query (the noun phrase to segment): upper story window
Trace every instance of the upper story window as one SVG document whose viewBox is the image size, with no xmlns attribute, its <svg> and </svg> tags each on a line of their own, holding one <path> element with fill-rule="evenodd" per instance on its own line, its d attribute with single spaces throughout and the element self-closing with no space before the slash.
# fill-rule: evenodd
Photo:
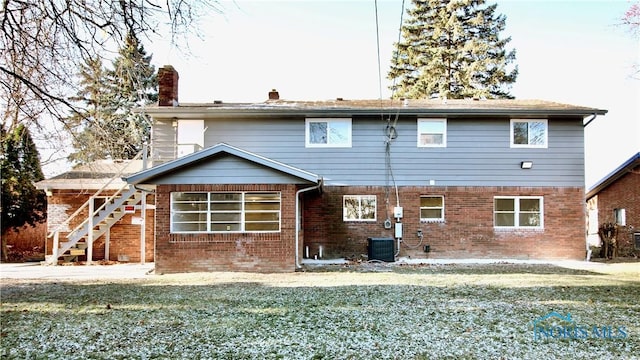
<svg viewBox="0 0 640 360">
<path fill-rule="evenodd" d="M 418 119 L 418 137 L 417 141 L 418 147 L 446 147 L 446 137 L 447 123 L 446 119 Z"/>
<path fill-rule="evenodd" d="M 174 192 L 171 195 L 171 233 L 207 233 L 230 232 L 280 232 L 281 194 L 278 192 Z"/>
<path fill-rule="evenodd" d="M 494 198 L 494 226 L 498 228 L 520 228 L 543 229 L 543 197 L 533 197 L 498 197 Z"/>
<path fill-rule="evenodd" d="M 444 221 L 444 196 L 420 196 L 420 220 L 425 222 Z"/>
<path fill-rule="evenodd" d="M 538 148 L 547 148 L 548 128 L 547 119 L 512 119 L 510 129 L 511 135 L 511 139 L 510 143 L 511 147 Z"/>
<path fill-rule="evenodd" d="M 315 118 L 309 119 L 309 117 L 306 121 L 305 137 L 306 135 L 306 147 L 351 147 L 352 129 L 352 120 L 349 118 Z"/>
<path fill-rule="evenodd" d="M 345 195 L 343 198 L 343 221 L 376 221 L 376 195 Z"/>
</svg>

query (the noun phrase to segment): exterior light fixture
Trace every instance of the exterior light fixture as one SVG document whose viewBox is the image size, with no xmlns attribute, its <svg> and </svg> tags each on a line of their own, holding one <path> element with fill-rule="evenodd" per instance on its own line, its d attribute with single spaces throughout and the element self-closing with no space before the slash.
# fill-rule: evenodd
<svg viewBox="0 0 640 360">
<path fill-rule="evenodd" d="M 520 163 L 522 169 L 531 169 L 533 165 L 533 161 L 522 161 L 521 164 Z"/>
</svg>

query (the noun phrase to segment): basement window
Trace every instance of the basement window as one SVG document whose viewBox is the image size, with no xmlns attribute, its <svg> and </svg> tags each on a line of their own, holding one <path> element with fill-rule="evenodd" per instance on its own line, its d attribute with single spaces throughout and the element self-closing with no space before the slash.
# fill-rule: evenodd
<svg viewBox="0 0 640 360">
<path fill-rule="evenodd" d="M 281 206 L 281 194 L 277 192 L 172 192 L 171 197 L 171 233 L 215 233 L 238 232 L 280 232 Z"/>
<path fill-rule="evenodd" d="M 343 221 L 376 221 L 376 195 L 345 195 L 343 198 Z"/>
<path fill-rule="evenodd" d="M 532 197 L 526 196 L 524 197 L 494 197 L 494 226 L 497 228 L 503 228 L 510 229 L 514 228 L 543 229 L 543 197 Z"/>
<path fill-rule="evenodd" d="M 420 220 L 423 222 L 435 222 L 444 221 L 444 196 L 420 196 Z"/>
</svg>

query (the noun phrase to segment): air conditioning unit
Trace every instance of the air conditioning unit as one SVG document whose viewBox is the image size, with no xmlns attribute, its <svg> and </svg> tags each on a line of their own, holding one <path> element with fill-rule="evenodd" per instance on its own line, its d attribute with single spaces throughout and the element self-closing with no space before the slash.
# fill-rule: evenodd
<svg viewBox="0 0 640 360">
<path fill-rule="evenodd" d="M 377 260 L 387 262 L 395 262 L 394 238 L 376 238 L 370 237 L 372 238 L 368 238 L 368 260 Z"/>
</svg>

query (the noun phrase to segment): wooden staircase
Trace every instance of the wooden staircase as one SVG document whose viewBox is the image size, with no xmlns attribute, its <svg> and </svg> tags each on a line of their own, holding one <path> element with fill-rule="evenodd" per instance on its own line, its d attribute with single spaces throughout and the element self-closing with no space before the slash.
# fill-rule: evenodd
<svg viewBox="0 0 640 360">
<path fill-rule="evenodd" d="M 105 191 L 113 181 L 120 178 L 125 167 L 121 171 L 110 179 L 111 180 L 95 193 L 79 208 L 52 232 L 48 234 L 48 238 L 53 238 L 52 255 L 45 256 L 44 265 L 57 265 L 61 257 L 66 262 L 76 260 L 80 256 L 86 256 L 88 265 L 93 259 L 93 242 L 110 230 L 112 226 L 120 220 L 126 214 L 125 207 L 134 207 L 140 203 L 145 195 L 142 191 L 136 189 L 131 185 L 125 184 L 110 195 L 105 195 Z M 71 231 L 68 230 L 69 225 L 82 215 L 87 217 Z M 142 156 L 142 152 L 131 160 L 137 160 Z"/>
<path fill-rule="evenodd" d="M 105 202 L 96 209 L 94 209 L 94 199 L 101 197 L 94 195 L 78 210 L 88 208 L 91 215 L 67 234 L 61 241 L 60 236 L 60 231 L 53 232 L 53 253 L 49 258 L 45 260 L 46 264 L 56 265 L 59 258 L 63 258 L 65 262 L 76 260 L 78 256 L 86 255 L 89 262 L 92 256 L 92 252 L 89 245 L 106 233 L 117 222 L 125 215 L 125 206 L 135 206 L 141 202 L 143 194 L 128 184 L 119 189 L 114 195 L 105 199 Z M 72 219 L 73 215 L 68 220 Z"/>
</svg>

